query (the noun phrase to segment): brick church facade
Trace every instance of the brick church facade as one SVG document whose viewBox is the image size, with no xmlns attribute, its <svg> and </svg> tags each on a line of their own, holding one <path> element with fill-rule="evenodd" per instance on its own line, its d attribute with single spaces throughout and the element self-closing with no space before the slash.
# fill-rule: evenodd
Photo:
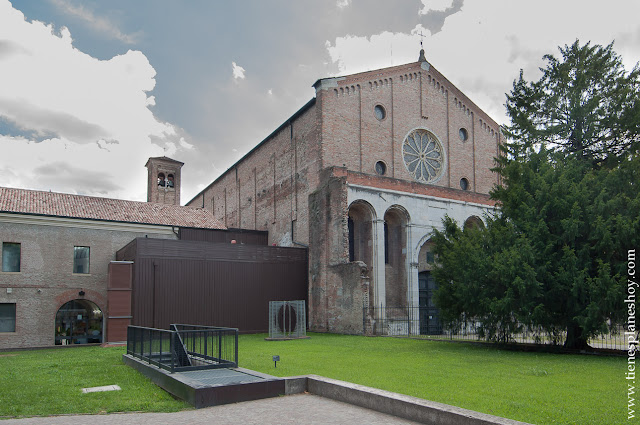
<svg viewBox="0 0 640 425">
<path fill-rule="evenodd" d="M 432 306 L 431 297 L 434 285 L 430 272 L 434 260 L 429 241 L 433 229 L 440 227 L 443 216 L 448 215 L 464 225 L 481 225 L 483 216 L 495 207 L 488 194 L 497 181 L 497 175 L 490 170 L 499 151 L 501 137 L 498 125 L 426 61 L 422 51 L 418 62 L 341 77 L 320 79 L 314 85 L 316 96 L 241 159 L 190 201 L 186 205 L 211 210 L 216 218 L 227 227 L 268 231 L 270 243 L 282 246 L 309 246 L 309 326 L 311 330 L 346 333 L 372 332 L 389 333 L 376 325 L 389 322 L 390 307 Z M 417 322 L 421 331 L 428 334 L 438 319 L 426 308 Z"/>
</svg>

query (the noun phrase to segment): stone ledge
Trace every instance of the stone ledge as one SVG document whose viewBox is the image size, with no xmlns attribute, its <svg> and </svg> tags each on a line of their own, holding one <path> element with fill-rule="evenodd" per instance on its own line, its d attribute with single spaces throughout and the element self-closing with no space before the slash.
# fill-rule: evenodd
<svg viewBox="0 0 640 425">
<path fill-rule="evenodd" d="M 387 391 L 314 375 L 285 378 L 285 390 L 287 395 L 306 391 L 312 394 L 343 402 L 425 424 L 436 425 L 530 425 L 525 423 L 456 407 Z"/>
</svg>

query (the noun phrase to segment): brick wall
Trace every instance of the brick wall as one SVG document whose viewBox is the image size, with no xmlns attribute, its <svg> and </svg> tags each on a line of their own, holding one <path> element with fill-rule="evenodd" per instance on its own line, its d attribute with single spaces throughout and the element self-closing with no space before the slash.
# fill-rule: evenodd
<svg viewBox="0 0 640 425">
<path fill-rule="evenodd" d="M 372 297 L 372 290 L 377 284 L 371 273 L 371 264 L 348 263 L 347 185 L 357 185 L 493 206 L 488 194 L 498 178 L 490 170 L 498 150 L 498 125 L 436 70 L 426 64 L 414 63 L 345 77 L 322 79 L 316 83 L 316 99 L 284 124 L 189 203 L 193 206 L 209 208 L 226 226 L 269 231 L 269 242 L 287 246 L 293 241 L 309 244 L 309 327 L 314 330 L 350 333 L 361 333 L 362 304 Z M 407 135 L 416 128 L 423 128 L 433 133 L 441 143 L 446 157 L 444 169 L 438 180 L 429 185 L 416 182 L 404 164 L 402 146 Z M 389 268 L 387 285 L 395 285 L 399 296 L 389 301 L 401 304 L 406 303 L 407 272 Z M 383 177 L 376 174 L 375 165 L 379 160 L 387 166 Z M 459 183 L 463 177 L 469 182 L 468 189 L 462 190 Z M 385 117 L 376 116 L 376 105 L 384 109 Z M 466 131 L 466 140 L 461 140 L 460 128 Z M 406 263 L 406 255 L 396 262 Z"/>
<path fill-rule="evenodd" d="M 342 167 L 349 171 L 375 176 L 375 163 L 382 160 L 387 166 L 386 176 L 398 182 L 405 181 L 418 188 L 446 188 L 459 189 L 462 177 L 469 182 L 468 193 L 487 194 L 497 181 L 496 175 L 490 171 L 498 151 L 498 126 L 434 68 L 414 63 L 340 78 L 320 80 L 316 87 L 316 101 L 305 107 L 187 204 L 209 209 L 228 227 L 269 231 L 269 242 L 289 246 L 294 241 L 308 244 L 308 195 L 318 188 L 320 171 L 332 167 Z M 437 181 L 429 185 L 417 184 L 403 163 L 402 146 L 407 134 L 417 128 L 429 129 L 440 141 L 446 154 L 445 169 Z M 380 121 L 373 110 L 378 104 L 384 108 L 386 116 Z M 459 136 L 461 127 L 468 133 L 464 142 Z"/>
<path fill-rule="evenodd" d="M 291 247 L 292 241 L 308 244 L 308 221 L 307 196 L 318 186 L 318 173 L 320 168 L 319 139 L 315 104 L 311 103 L 288 121 L 240 161 L 228 170 L 187 205 L 207 208 L 228 227 L 269 231 L 269 242 Z"/>
<path fill-rule="evenodd" d="M 99 222 L 91 222 L 91 228 L 83 228 L 80 220 L 57 225 L 30 224 L 0 221 L 0 242 L 16 242 L 21 244 L 21 265 L 19 273 L 0 273 L 0 303 L 16 303 L 16 331 L 12 333 L 0 333 L 0 348 L 10 348 L 54 345 L 54 329 L 56 313 L 63 304 L 74 299 L 82 298 L 96 303 L 106 316 L 107 306 L 108 267 L 110 261 L 115 260 L 115 252 L 136 237 L 176 238 L 170 231 L 162 230 L 155 234 L 151 231 L 101 230 Z M 74 246 L 90 246 L 90 274 L 72 274 L 73 264 Z M 78 295 L 81 290 L 85 292 L 84 298 Z M 105 223 L 105 229 L 114 225 Z"/>
<path fill-rule="evenodd" d="M 180 205 L 181 179 L 181 171 L 182 163 L 170 159 L 156 158 L 150 158 L 146 164 L 148 171 L 148 177 L 147 202 L 150 202 L 173 205 Z M 161 172 L 167 179 L 171 174 L 173 177 L 173 187 L 164 186 L 160 187 L 157 180 Z"/>
<path fill-rule="evenodd" d="M 423 128 L 432 132 L 440 140 L 446 155 L 446 163 L 442 175 L 433 185 L 460 189 L 460 180 L 465 177 L 469 183 L 469 190 L 487 194 L 498 179 L 490 170 L 498 150 L 498 125 L 484 113 L 434 68 L 425 69 L 418 63 L 405 65 L 353 75 L 344 78 L 328 79 L 316 86 L 318 102 L 321 106 L 323 167 L 337 166 L 368 174 L 375 174 L 375 163 L 380 160 L 387 165 L 387 177 L 414 181 L 404 164 L 402 153 L 402 145 L 407 135 L 416 128 Z M 382 106 L 387 114 L 381 121 L 374 112 L 376 105 Z M 460 128 L 464 128 L 468 136 L 464 142 L 460 137 Z"/>
</svg>

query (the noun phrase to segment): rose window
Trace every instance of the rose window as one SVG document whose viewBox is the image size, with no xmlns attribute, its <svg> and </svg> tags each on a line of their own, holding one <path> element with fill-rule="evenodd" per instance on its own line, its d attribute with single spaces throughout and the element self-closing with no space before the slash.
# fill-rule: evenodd
<svg viewBox="0 0 640 425">
<path fill-rule="evenodd" d="M 404 141 L 402 150 L 405 165 L 410 174 L 418 181 L 424 183 L 429 183 L 434 181 L 440 177 L 443 170 L 444 156 L 442 146 L 435 136 L 427 130 L 421 129 L 411 131 Z"/>
</svg>

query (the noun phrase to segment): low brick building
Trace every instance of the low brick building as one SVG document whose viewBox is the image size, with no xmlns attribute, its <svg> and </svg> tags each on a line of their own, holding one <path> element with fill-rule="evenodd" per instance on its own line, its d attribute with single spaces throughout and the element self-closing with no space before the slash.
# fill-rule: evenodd
<svg viewBox="0 0 640 425">
<path fill-rule="evenodd" d="M 314 84 L 316 96 L 241 159 L 190 201 L 187 205 L 209 209 L 225 226 L 269 231 L 270 243 L 286 246 L 309 246 L 309 325 L 312 330 L 348 333 L 363 333 L 363 325 L 374 331 L 376 322 L 392 323 L 385 307 L 414 307 L 422 334 L 438 330 L 438 318 L 431 299 L 435 284 L 429 272 L 434 260 L 429 241 L 432 232 L 447 214 L 461 223 L 479 225 L 485 213 L 495 207 L 488 194 L 498 178 L 491 170 L 501 142 L 500 126 L 427 62 L 422 50 L 418 62 L 341 77 L 320 79 Z M 368 307 L 369 315 L 363 319 L 363 307 Z M 389 333 L 390 329 L 377 329 L 376 332 Z"/>
<path fill-rule="evenodd" d="M 131 317 L 108 315 L 109 270 L 115 265 L 116 252 L 136 238 L 178 239 L 179 228 L 214 229 L 226 229 L 223 225 L 204 209 L 174 205 L 174 196 L 168 204 L 140 202 L 0 187 L 0 240 L 2 252 L 2 268 L 0 272 L 0 348 L 44 346 L 57 344 L 103 342 L 106 338 L 109 320 L 114 323 L 122 319 L 127 324 Z M 167 159 L 155 158 L 156 162 L 174 163 Z"/>
</svg>

